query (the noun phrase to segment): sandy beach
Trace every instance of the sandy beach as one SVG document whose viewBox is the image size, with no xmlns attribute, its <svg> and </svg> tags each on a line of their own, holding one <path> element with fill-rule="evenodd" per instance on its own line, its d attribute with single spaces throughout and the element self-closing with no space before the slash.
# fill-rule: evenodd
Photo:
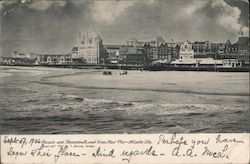
<svg viewBox="0 0 250 164">
<path fill-rule="evenodd" d="M 38 134 L 91 133 L 188 133 L 204 132 L 206 133 L 229 132 L 249 132 L 248 126 L 249 108 L 249 73 L 192 72 L 168 72 L 128 71 L 128 75 L 120 76 L 118 70 L 112 70 L 112 76 L 104 76 L 100 70 L 62 69 L 56 68 L 34 67 L 0 67 L 0 81 L 1 85 L 0 90 L 0 112 L 1 116 L 0 123 L 1 134 Z"/>
</svg>

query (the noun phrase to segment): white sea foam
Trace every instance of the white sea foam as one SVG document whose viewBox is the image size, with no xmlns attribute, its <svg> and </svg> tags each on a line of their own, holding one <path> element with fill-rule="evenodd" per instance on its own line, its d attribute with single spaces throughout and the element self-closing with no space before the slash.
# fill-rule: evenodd
<svg viewBox="0 0 250 164">
<path fill-rule="evenodd" d="M 248 74 L 241 73 L 177 72 L 149 72 L 129 71 L 127 76 L 121 76 L 115 73 L 111 76 L 103 76 L 101 72 L 90 72 L 90 70 L 48 69 L 48 74 L 34 77 L 28 73 L 18 72 L 11 72 L 17 76 L 12 76 L 1 81 L 0 94 L 0 109 L 3 126 L 3 132 L 8 133 L 12 132 L 19 133 L 97 133 L 159 133 L 163 132 L 170 133 L 178 132 L 182 133 L 191 132 L 248 132 L 249 108 L 249 97 L 243 95 L 248 93 Z M 40 78 L 44 78 L 45 84 L 37 82 Z M 10 73 L 8 69 L 4 69 L 2 73 Z"/>
</svg>

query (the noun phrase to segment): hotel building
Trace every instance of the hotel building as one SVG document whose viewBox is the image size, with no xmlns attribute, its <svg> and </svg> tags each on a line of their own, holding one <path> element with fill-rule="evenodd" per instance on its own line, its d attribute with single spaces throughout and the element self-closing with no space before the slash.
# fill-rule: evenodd
<svg viewBox="0 0 250 164">
<path fill-rule="evenodd" d="M 97 64 L 105 62 L 107 55 L 107 51 L 103 48 L 102 39 L 101 39 L 99 34 L 95 32 L 90 32 L 92 33 L 88 33 L 84 36 L 82 38 L 80 34 L 79 36 L 78 51 L 77 55 L 74 56 L 78 58 L 82 58 L 89 64 Z"/>
<path fill-rule="evenodd" d="M 230 44 L 232 43 L 228 41 L 224 49 L 224 53 L 219 54 L 223 62 L 223 66 L 226 67 L 249 67 L 249 37 L 243 35 L 243 32 L 241 28 L 238 34 L 239 34 L 239 38 L 237 42 L 233 44 Z"/>
</svg>

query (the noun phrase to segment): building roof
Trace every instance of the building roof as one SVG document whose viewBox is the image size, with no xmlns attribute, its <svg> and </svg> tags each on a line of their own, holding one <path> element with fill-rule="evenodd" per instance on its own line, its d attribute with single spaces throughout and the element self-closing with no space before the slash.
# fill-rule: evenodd
<svg viewBox="0 0 250 164">
<path fill-rule="evenodd" d="M 128 48 L 127 53 L 130 54 L 137 54 L 138 53 L 136 48 L 130 48 L 132 47 Z"/>
<path fill-rule="evenodd" d="M 226 45 L 231 45 L 231 44 L 230 40 L 227 40 Z"/>
<path fill-rule="evenodd" d="M 121 47 L 119 50 L 119 54 L 125 54 L 127 51 L 127 47 Z"/>
<path fill-rule="evenodd" d="M 105 45 L 103 46 L 107 49 L 120 49 L 121 45 Z"/>
<path fill-rule="evenodd" d="M 162 36 L 157 36 L 156 40 L 159 44 L 160 41 L 160 43 L 165 42 L 165 41 Z"/>
<path fill-rule="evenodd" d="M 78 47 L 74 47 L 73 46 L 72 51 L 78 51 Z"/>
<path fill-rule="evenodd" d="M 70 54 L 44 54 L 41 56 L 45 56 L 56 57 L 62 57 L 62 56 L 66 57 L 67 55 L 67 57 L 72 55 Z"/>
<path fill-rule="evenodd" d="M 205 42 L 202 42 L 196 41 L 192 44 L 205 44 Z"/>
<path fill-rule="evenodd" d="M 249 48 L 249 37 L 239 37 L 239 38 L 238 42 L 233 45 L 233 47 L 238 48 Z"/>
<path fill-rule="evenodd" d="M 139 49 L 135 47 L 131 47 L 127 46 L 128 47 L 121 47 L 119 51 L 120 54 L 142 54 L 142 53 Z"/>
<path fill-rule="evenodd" d="M 249 37 L 240 37 L 237 43 L 241 46 L 248 45 L 249 43 Z"/>
</svg>

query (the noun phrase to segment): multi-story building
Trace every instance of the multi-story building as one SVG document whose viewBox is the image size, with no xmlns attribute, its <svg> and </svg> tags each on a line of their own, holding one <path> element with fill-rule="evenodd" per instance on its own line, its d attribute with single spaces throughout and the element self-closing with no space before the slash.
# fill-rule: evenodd
<svg viewBox="0 0 250 164">
<path fill-rule="evenodd" d="M 166 60 L 170 62 L 171 60 L 172 62 L 174 51 L 174 47 L 172 47 L 172 45 L 168 43 L 161 43 L 158 47 L 158 60 Z"/>
<path fill-rule="evenodd" d="M 105 48 L 107 52 L 107 56 L 106 63 L 117 64 L 119 61 L 119 51 L 121 47 L 121 45 L 104 45 L 104 50 Z"/>
<path fill-rule="evenodd" d="M 210 52 L 211 52 L 212 48 L 211 50 L 211 43 L 209 41 L 201 42 L 195 41 L 197 42 L 192 43 L 192 49 L 194 50 L 194 54 L 201 55 L 199 54 L 205 55 Z"/>
<path fill-rule="evenodd" d="M 122 46 L 119 51 L 119 56 L 120 64 L 133 65 L 139 65 L 141 66 L 145 64 L 145 56 L 143 52 L 143 50 L 144 49 L 135 47 L 127 46 Z"/>
<path fill-rule="evenodd" d="M 95 32 L 91 32 L 93 33 L 87 33 L 86 36 L 85 36 L 81 38 L 81 35 L 79 41 L 80 41 L 78 51 L 78 57 L 81 58 L 85 59 L 86 63 L 93 64 L 97 64 L 105 62 L 107 55 L 107 53 L 105 49 L 103 48 L 102 39 L 101 39 L 99 34 Z"/>
<path fill-rule="evenodd" d="M 220 54 L 224 53 L 225 47 L 226 45 L 223 43 L 212 43 L 209 41 L 200 42 L 196 41 L 197 42 L 192 43 L 192 48 L 194 51 L 194 56 L 197 58 L 212 58 L 217 59 L 218 57 L 219 52 Z M 230 43 L 225 43 L 228 44 Z"/>
<path fill-rule="evenodd" d="M 227 41 L 224 48 L 224 53 L 222 53 L 221 52 L 220 57 L 223 61 L 223 65 L 227 67 L 240 67 L 249 66 L 249 37 L 243 36 L 243 33 L 241 29 L 240 28 L 239 34 L 239 38 L 237 42 L 233 44 L 230 43 L 232 42 Z"/>
<path fill-rule="evenodd" d="M 158 47 L 157 42 L 153 41 L 149 42 L 148 42 L 143 45 L 145 46 L 143 46 L 146 58 L 149 63 L 153 61 L 158 60 Z"/>
<path fill-rule="evenodd" d="M 144 48 L 144 52 L 148 63 L 150 63 L 154 61 L 161 61 L 170 62 L 175 59 L 178 58 L 179 50 L 179 45 L 175 43 L 166 43 L 163 39 L 162 37 L 158 36 L 156 40 L 157 41 L 146 42 L 143 47 Z"/>
</svg>

